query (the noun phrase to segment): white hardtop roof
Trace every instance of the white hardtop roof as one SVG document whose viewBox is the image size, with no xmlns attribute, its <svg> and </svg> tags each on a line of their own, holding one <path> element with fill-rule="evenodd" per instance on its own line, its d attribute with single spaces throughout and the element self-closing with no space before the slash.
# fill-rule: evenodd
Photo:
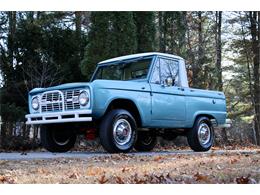
<svg viewBox="0 0 260 195">
<path fill-rule="evenodd" d="M 143 53 L 135 54 L 127 55 L 119 57 L 113 58 L 99 62 L 98 64 L 103 64 L 112 62 L 116 61 L 120 61 L 127 60 L 132 58 L 136 58 L 149 56 L 156 55 L 168 57 L 179 59 L 184 59 L 180 57 L 175 55 L 163 53 L 157 52 L 146 52 L 148 53 Z"/>
</svg>

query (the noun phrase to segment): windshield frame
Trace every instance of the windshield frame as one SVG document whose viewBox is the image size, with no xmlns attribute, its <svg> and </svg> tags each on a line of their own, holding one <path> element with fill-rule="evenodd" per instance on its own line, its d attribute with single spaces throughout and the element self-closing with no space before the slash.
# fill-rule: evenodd
<svg viewBox="0 0 260 195">
<path fill-rule="evenodd" d="M 104 80 L 102 79 L 95 79 L 95 77 L 100 67 L 116 65 L 114 66 L 120 66 L 120 64 L 125 63 L 129 63 L 135 61 L 150 59 L 152 59 L 151 60 L 147 74 L 146 78 L 139 79 L 123 80 L 117 80 L 120 81 L 146 81 L 148 82 L 150 78 L 150 77 L 153 67 L 154 62 L 156 58 L 155 54 L 150 56 L 140 57 L 127 59 L 125 60 L 111 61 L 113 62 L 99 64 L 97 65 L 95 70 L 91 78 L 90 82 L 93 82 L 95 80 Z M 115 79 L 114 81 L 116 81 Z"/>
</svg>

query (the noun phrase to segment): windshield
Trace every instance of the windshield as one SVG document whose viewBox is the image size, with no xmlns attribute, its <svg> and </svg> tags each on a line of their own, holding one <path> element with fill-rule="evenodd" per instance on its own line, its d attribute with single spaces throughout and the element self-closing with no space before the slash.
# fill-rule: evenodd
<svg viewBox="0 0 260 195">
<path fill-rule="evenodd" d="M 152 58 L 148 58 L 150 59 L 144 59 L 135 61 L 123 62 L 119 64 L 113 64 L 105 66 L 100 66 L 96 72 L 96 73 L 93 78 L 93 80 L 99 79 L 110 80 L 125 80 L 146 79 L 148 73 Z"/>
</svg>

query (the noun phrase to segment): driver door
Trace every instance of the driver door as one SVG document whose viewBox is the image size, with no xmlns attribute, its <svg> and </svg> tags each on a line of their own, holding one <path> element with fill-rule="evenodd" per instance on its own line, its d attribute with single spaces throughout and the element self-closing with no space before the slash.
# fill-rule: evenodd
<svg viewBox="0 0 260 195">
<path fill-rule="evenodd" d="M 184 88 L 178 87 L 179 71 L 179 61 L 174 59 L 170 59 L 161 57 L 158 57 L 154 67 L 150 84 L 151 84 L 152 98 L 152 121 L 156 123 L 160 122 L 162 126 L 164 124 L 170 125 L 169 124 L 173 127 L 175 124 L 179 124 L 185 120 L 186 114 L 186 108 L 184 92 Z M 167 82 L 167 78 L 173 80 L 172 84 Z"/>
</svg>

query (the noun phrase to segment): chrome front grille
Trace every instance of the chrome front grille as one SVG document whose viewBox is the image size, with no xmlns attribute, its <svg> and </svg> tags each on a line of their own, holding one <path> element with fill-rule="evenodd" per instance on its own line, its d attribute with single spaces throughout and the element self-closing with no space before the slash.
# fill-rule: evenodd
<svg viewBox="0 0 260 195">
<path fill-rule="evenodd" d="M 44 112 L 51 112 L 62 111 L 63 109 L 62 97 L 62 93 L 58 91 L 50 91 L 52 92 L 47 92 L 43 93 L 41 100 L 41 111 Z"/>
<path fill-rule="evenodd" d="M 41 112 L 53 112 L 64 111 L 80 109 L 80 107 L 79 100 L 78 100 L 81 90 L 79 89 L 76 89 L 72 90 L 68 90 L 60 91 L 58 90 L 46 92 L 42 94 L 41 103 Z M 63 107 L 64 105 L 64 109 Z"/>
<path fill-rule="evenodd" d="M 71 110 L 80 109 L 80 106 L 78 98 L 80 94 L 80 89 L 77 89 L 73 90 L 67 90 L 63 92 L 64 96 L 64 100 L 65 110 Z"/>
</svg>

